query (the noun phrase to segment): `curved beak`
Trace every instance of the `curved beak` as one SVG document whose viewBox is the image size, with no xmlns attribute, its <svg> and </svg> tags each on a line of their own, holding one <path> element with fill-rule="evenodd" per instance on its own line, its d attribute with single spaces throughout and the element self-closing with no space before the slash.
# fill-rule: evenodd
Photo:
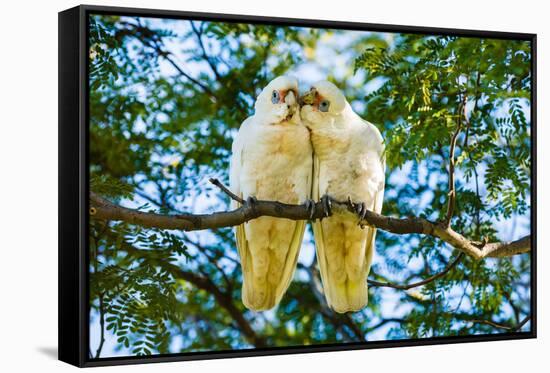
<svg viewBox="0 0 550 373">
<path fill-rule="evenodd" d="M 286 103 L 288 107 L 288 114 L 286 119 L 289 120 L 293 117 L 296 112 L 298 111 L 299 107 L 297 104 L 297 99 L 294 91 L 293 90 L 289 90 L 284 99 L 284 103 Z"/>
<path fill-rule="evenodd" d="M 293 90 L 289 90 L 287 94 L 285 96 L 284 101 L 287 105 L 291 106 L 296 104 L 296 98 Z"/>
<path fill-rule="evenodd" d="M 315 102 L 317 92 L 315 88 L 311 88 L 310 90 L 299 98 L 299 103 L 301 106 L 306 105 L 313 105 Z"/>
</svg>

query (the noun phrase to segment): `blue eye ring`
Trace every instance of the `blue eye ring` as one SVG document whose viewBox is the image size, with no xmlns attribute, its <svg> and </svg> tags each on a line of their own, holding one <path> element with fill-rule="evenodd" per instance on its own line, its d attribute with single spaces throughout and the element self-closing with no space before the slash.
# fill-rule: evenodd
<svg viewBox="0 0 550 373">
<path fill-rule="evenodd" d="M 279 103 L 280 97 L 279 92 L 277 90 L 273 90 L 271 98 L 272 103 L 275 104 Z"/>
<path fill-rule="evenodd" d="M 330 102 L 327 100 L 322 100 L 319 104 L 319 111 L 324 112 L 328 112 L 330 106 Z"/>
</svg>

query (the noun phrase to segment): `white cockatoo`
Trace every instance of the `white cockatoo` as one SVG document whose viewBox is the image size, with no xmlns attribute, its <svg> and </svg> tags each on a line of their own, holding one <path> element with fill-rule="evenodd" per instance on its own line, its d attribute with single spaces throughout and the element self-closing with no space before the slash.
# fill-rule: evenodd
<svg viewBox="0 0 550 373">
<path fill-rule="evenodd" d="M 270 200 L 293 204 L 305 204 L 312 209 L 311 192 L 313 154 L 309 132 L 301 122 L 298 100 L 298 84 L 296 79 L 282 75 L 270 82 L 257 97 L 254 114 L 243 122 L 233 143 L 230 170 L 230 186 L 232 191 L 252 204 L 256 200 Z M 257 311 L 270 309 L 278 304 L 289 285 L 295 271 L 300 247 L 307 222 L 271 217 L 261 217 L 236 227 L 236 239 L 243 275 L 242 300 L 247 308 Z"/>
<path fill-rule="evenodd" d="M 328 218 L 314 222 L 313 227 L 317 255 L 325 296 L 330 307 L 340 313 L 358 311 L 368 304 L 367 278 L 374 254 L 376 229 L 368 226 L 362 227 L 358 225 L 360 219 L 368 209 L 380 213 L 382 208 L 385 180 L 385 164 L 383 139 L 377 128 L 372 124 L 364 120 L 355 113 L 343 94 L 335 85 L 327 81 L 320 81 L 313 85 L 310 91 L 301 97 L 301 116 L 304 123 L 310 130 L 314 153 L 314 171 L 312 191 L 313 200 L 321 198 L 327 205 L 331 198 L 342 201 L 357 201 L 357 214 L 341 210 L 336 211 Z"/>
</svg>

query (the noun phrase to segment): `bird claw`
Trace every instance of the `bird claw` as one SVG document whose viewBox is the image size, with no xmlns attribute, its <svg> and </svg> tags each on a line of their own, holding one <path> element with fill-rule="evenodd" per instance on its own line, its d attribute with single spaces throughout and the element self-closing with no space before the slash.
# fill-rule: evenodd
<svg viewBox="0 0 550 373">
<path fill-rule="evenodd" d="M 365 203 L 361 202 L 356 204 L 355 210 L 359 218 L 359 223 L 357 224 L 363 228 L 365 224 L 361 224 L 361 220 L 362 221 L 365 219 L 367 212 L 368 211 L 366 206 Z"/>
<path fill-rule="evenodd" d="M 323 207 L 324 217 L 328 217 L 332 215 L 332 213 L 331 198 L 327 195 L 326 194 L 322 197 L 321 198 L 322 205 Z"/>
<path fill-rule="evenodd" d="M 250 196 L 246 198 L 246 205 L 252 209 L 253 210 L 254 210 L 256 206 L 258 201 L 256 197 L 252 196 Z"/>
<path fill-rule="evenodd" d="M 349 209 L 353 210 L 354 208 L 354 204 L 352 200 L 351 196 L 348 195 L 347 200 L 347 204 Z"/>
<path fill-rule="evenodd" d="M 315 201 L 314 201 L 311 199 L 306 199 L 306 200 L 304 203 L 304 204 L 306 208 L 309 213 L 309 220 L 313 220 L 313 219 L 315 212 Z"/>
</svg>

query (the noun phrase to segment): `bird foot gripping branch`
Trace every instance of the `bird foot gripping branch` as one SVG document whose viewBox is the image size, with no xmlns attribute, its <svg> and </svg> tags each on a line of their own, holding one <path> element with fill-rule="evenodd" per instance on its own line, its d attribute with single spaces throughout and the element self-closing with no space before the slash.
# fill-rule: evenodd
<svg viewBox="0 0 550 373">
<path fill-rule="evenodd" d="M 321 201 L 314 203 L 312 208 L 308 208 L 305 203 L 301 205 L 286 204 L 275 201 L 256 201 L 256 217 L 249 212 L 244 214 L 243 208 L 203 215 L 186 214 L 174 215 L 167 215 L 136 210 L 117 205 L 94 193 L 90 192 L 90 218 L 104 220 L 124 221 L 146 227 L 153 227 L 161 229 L 180 229 L 186 231 L 191 231 L 235 226 L 260 216 L 270 216 L 296 220 L 316 220 L 326 217 L 326 209 Z M 488 257 L 505 257 L 531 252 L 531 235 L 526 236 L 514 241 L 504 242 L 489 242 L 485 238 L 483 243 L 470 240 L 450 228 L 438 224 L 419 217 L 398 218 L 389 216 L 385 216 L 366 209 L 364 219 L 360 220 L 360 225 L 368 225 L 397 235 L 410 234 L 420 234 L 435 237 L 445 242 L 451 246 L 478 260 Z M 329 217 L 332 212 L 331 207 L 337 206 L 356 213 L 356 204 L 349 197 L 347 201 L 338 201 L 328 196 L 330 203 Z M 233 200 L 243 205 L 247 202 L 233 193 L 216 178 L 209 181 L 216 186 Z M 195 223 L 200 220 L 200 224 Z"/>
<path fill-rule="evenodd" d="M 259 214 L 257 208 L 258 203 L 258 199 L 254 196 L 250 196 L 248 197 L 247 197 L 244 204 L 245 208 L 249 209 L 251 212 L 253 216 L 257 216 Z"/>
<path fill-rule="evenodd" d="M 316 202 L 312 199 L 307 199 L 304 203 L 305 208 L 309 211 L 309 220 L 313 220 L 314 218 L 315 212 L 315 208 Z"/>
<path fill-rule="evenodd" d="M 322 221 L 323 217 L 328 217 L 332 215 L 332 204 L 333 198 L 328 195 L 325 194 L 325 195 L 321 197 L 320 201 L 322 205 L 323 209 L 323 216 L 321 219 Z"/>
</svg>

